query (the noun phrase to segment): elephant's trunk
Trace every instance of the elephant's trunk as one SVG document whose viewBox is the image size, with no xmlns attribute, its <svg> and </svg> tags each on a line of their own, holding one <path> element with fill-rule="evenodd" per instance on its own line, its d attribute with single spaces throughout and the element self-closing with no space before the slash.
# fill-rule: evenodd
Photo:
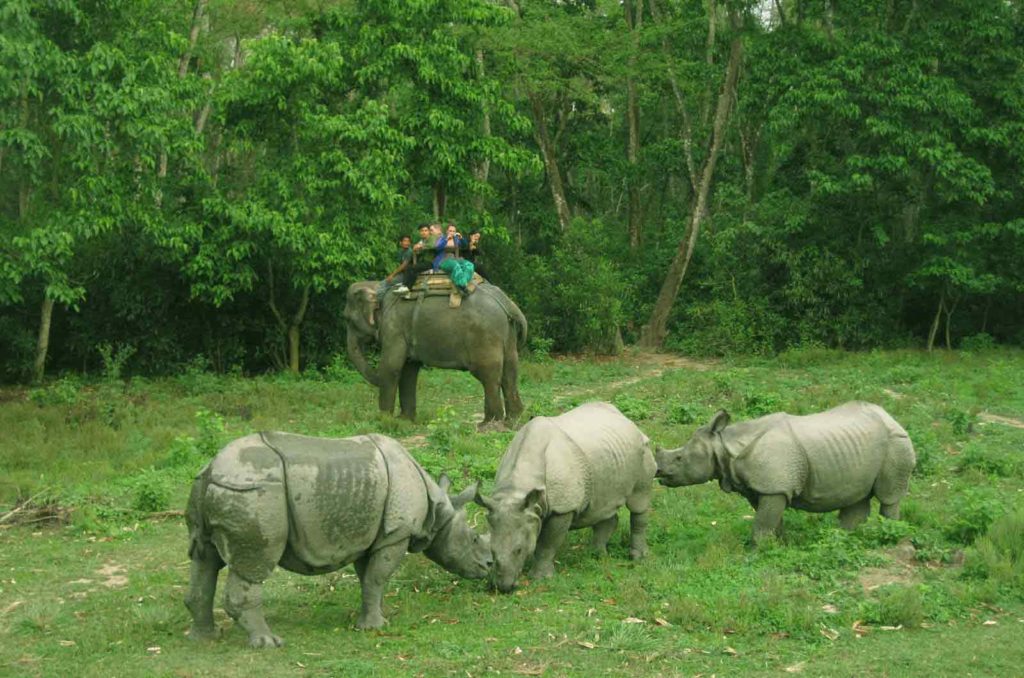
<svg viewBox="0 0 1024 678">
<path fill-rule="evenodd" d="M 356 329 L 350 326 L 347 333 L 347 350 L 349 358 L 354 366 L 367 381 L 374 386 L 379 386 L 379 379 L 376 371 L 371 368 L 366 358 L 361 344 L 358 338 Z"/>
</svg>

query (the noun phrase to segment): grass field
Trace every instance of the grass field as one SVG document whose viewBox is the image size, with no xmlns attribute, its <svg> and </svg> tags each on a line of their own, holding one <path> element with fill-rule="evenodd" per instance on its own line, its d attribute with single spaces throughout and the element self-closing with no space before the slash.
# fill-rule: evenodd
<svg viewBox="0 0 1024 678">
<path fill-rule="evenodd" d="M 217 610 L 224 637 L 210 644 L 193 644 L 183 637 L 189 620 L 182 602 L 188 575 L 184 521 L 172 511 L 183 506 L 191 476 L 224 441 L 255 430 L 274 429 L 334 437 L 378 430 L 401 439 L 433 474 L 448 471 L 459 488 L 475 477 L 489 482 L 512 433 L 475 433 L 483 398 L 478 384 L 465 374 L 431 370 L 420 377 L 420 422 L 414 424 L 377 415 L 374 390 L 343 369 L 297 378 L 214 377 L 197 371 L 162 380 L 57 380 L 42 389 L 0 389 L 0 516 L 9 516 L 0 526 L 0 675 L 193 676 L 311 675 L 609 675 L 1010 676 L 1024 669 L 1024 352 L 945 353 L 801 351 L 767 359 L 696 363 L 679 357 L 632 354 L 616 360 L 564 359 L 528 361 L 522 367 L 522 392 L 530 414 L 554 414 L 591 399 L 611 400 L 661 446 L 678 446 L 720 407 L 739 420 L 778 410 L 807 414 L 854 398 L 878 402 L 909 430 L 920 460 L 900 521 L 873 519 L 852 534 L 837 530 L 836 516 L 786 512 L 786 539 L 754 552 L 749 545 L 751 511 L 744 499 L 708 486 L 655 490 L 647 561 L 629 563 L 624 528 L 613 538 L 610 557 L 598 560 L 585 548 L 590 532 L 571 533 L 554 578 L 498 596 L 482 582 L 458 580 L 418 555 L 407 556 L 384 601 L 390 624 L 382 633 L 353 630 L 360 595 L 352 569 L 316 578 L 276 572 L 263 592 L 268 622 L 288 643 L 280 650 L 251 651 L 242 632 Z"/>
</svg>

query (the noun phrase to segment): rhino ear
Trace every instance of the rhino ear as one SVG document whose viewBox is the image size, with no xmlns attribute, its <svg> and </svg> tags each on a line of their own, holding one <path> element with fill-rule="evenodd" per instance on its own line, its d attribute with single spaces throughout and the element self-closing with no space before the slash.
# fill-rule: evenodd
<svg viewBox="0 0 1024 678">
<path fill-rule="evenodd" d="M 495 502 L 490 498 L 482 494 L 479 490 L 479 482 L 473 485 L 475 492 L 473 499 L 474 502 L 491 512 L 493 512 L 496 507 Z"/>
<path fill-rule="evenodd" d="M 438 480 L 438 485 L 443 493 L 447 494 L 451 486 L 451 481 L 447 474 L 442 473 Z"/>
<path fill-rule="evenodd" d="M 719 410 L 712 419 L 710 423 L 710 430 L 713 435 L 719 433 L 730 423 L 731 419 L 730 415 L 724 410 Z"/>
<path fill-rule="evenodd" d="M 478 485 L 477 483 L 473 483 L 458 494 L 450 498 L 452 505 L 455 510 L 459 510 L 468 503 L 476 496 Z"/>
<path fill-rule="evenodd" d="M 538 515 L 543 515 L 543 511 L 541 507 L 545 493 L 544 489 L 540 488 L 537 488 L 530 491 L 523 500 L 522 509 L 527 511 L 531 510 L 535 511 Z"/>
</svg>

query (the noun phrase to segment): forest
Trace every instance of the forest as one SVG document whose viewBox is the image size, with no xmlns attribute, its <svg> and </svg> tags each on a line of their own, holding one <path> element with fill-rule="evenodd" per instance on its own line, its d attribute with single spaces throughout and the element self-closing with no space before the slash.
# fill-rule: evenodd
<svg viewBox="0 0 1024 678">
<path fill-rule="evenodd" d="M 616 353 L 625 345 L 670 348 L 695 356 L 770 355 L 793 348 L 976 348 L 1024 343 L 1024 7 L 1019 0 L 755 0 L 301 0 L 5 0 L 0 10 L 0 357 L 0 379 L 18 383 L 66 372 L 162 375 L 193 369 L 247 373 L 318 370 L 344 359 L 343 293 L 351 281 L 384 277 L 394 265 L 397 238 L 427 220 L 481 229 L 488 270 L 528 316 L 533 351 Z"/>
</svg>

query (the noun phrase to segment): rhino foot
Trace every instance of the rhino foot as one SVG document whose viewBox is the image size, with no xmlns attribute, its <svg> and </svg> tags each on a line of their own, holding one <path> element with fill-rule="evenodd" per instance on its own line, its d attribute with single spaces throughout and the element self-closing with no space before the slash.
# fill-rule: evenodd
<svg viewBox="0 0 1024 678">
<path fill-rule="evenodd" d="M 541 580 L 553 576 L 555 573 L 554 563 L 538 563 L 533 566 L 528 577 L 532 580 Z"/>
<path fill-rule="evenodd" d="M 199 627 L 193 625 L 188 631 L 187 636 L 190 640 L 197 641 L 209 641 L 216 640 L 220 634 L 216 627 L 211 627 L 207 628 Z"/>
<path fill-rule="evenodd" d="M 252 648 L 272 648 L 281 647 L 284 645 L 284 641 L 279 637 L 273 634 L 262 634 L 258 635 L 250 636 L 249 643 Z"/>
</svg>

